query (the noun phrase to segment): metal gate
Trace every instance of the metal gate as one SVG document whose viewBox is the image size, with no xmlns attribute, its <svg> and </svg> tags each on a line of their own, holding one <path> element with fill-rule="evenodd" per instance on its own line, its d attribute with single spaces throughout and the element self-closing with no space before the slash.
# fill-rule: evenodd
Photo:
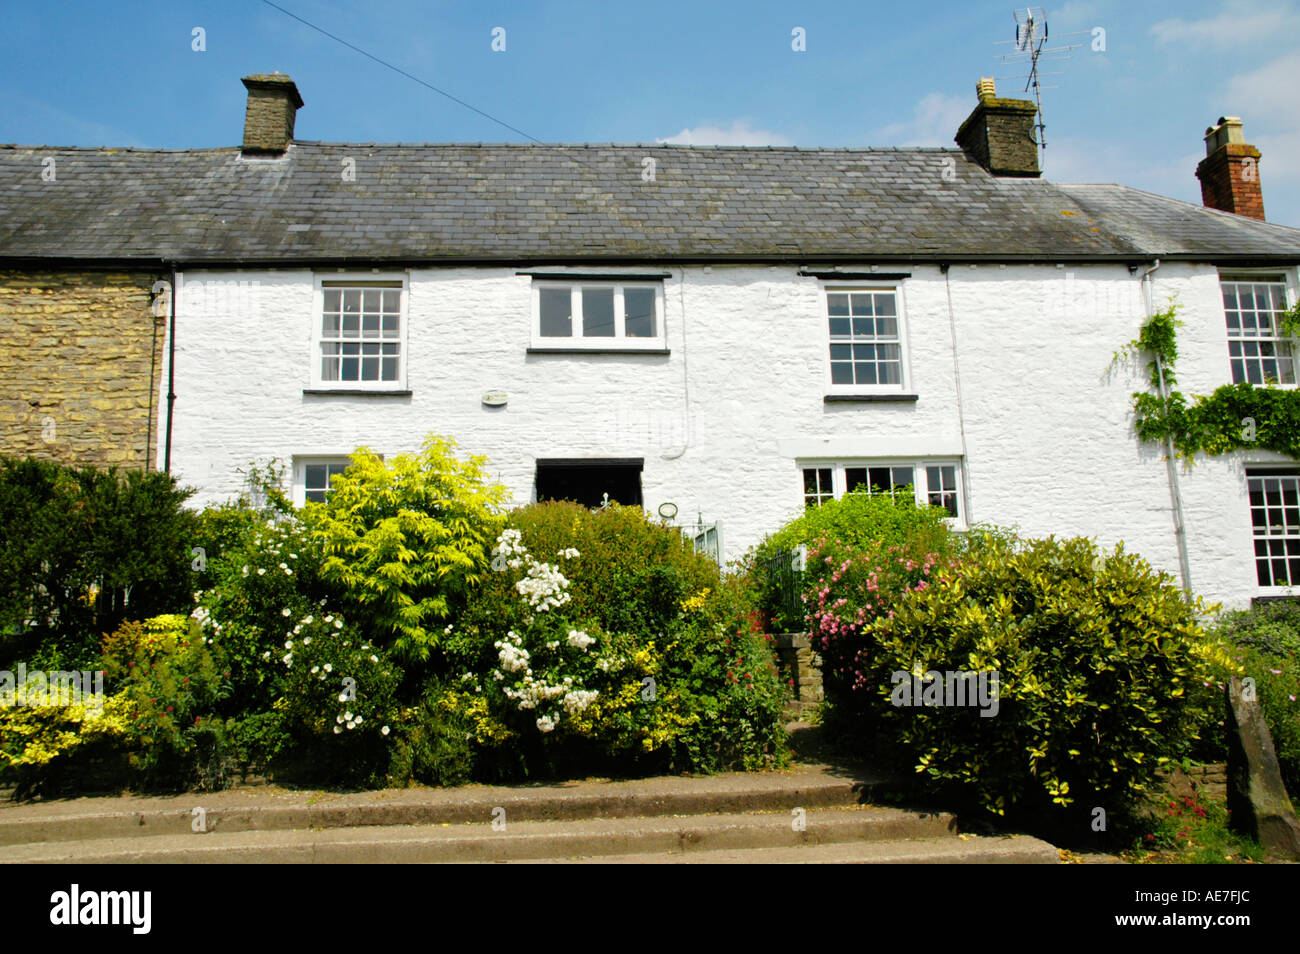
<svg viewBox="0 0 1300 954">
<path fill-rule="evenodd" d="M 702 514 L 697 517 L 697 523 L 693 526 L 683 526 L 679 528 L 685 538 L 691 541 L 696 552 L 705 552 L 722 567 L 724 550 L 722 531 L 722 522 L 719 520 L 709 524 L 703 523 Z"/>
</svg>

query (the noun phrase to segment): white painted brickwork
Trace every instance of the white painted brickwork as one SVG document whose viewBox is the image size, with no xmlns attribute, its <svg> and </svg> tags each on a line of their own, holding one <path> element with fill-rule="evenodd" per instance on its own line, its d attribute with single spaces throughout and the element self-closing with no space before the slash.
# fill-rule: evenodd
<svg viewBox="0 0 1300 954">
<path fill-rule="evenodd" d="M 900 285 L 908 372 L 916 403 L 824 404 L 830 381 L 824 281 L 798 276 L 796 267 L 674 267 L 664 284 L 668 355 L 529 355 L 532 281 L 512 268 L 412 269 L 407 273 L 407 397 L 348 395 L 309 396 L 316 279 L 371 278 L 372 274 L 276 270 L 186 273 L 178 298 L 173 473 L 198 489 L 195 507 L 236 495 L 248 461 L 309 455 L 343 456 L 361 444 L 387 456 L 416 449 L 429 431 L 454 437 L 463 453 L 483 454 L 519 504 L 531 500 L 536 458 L 644 458 L 643 493 L 648 510 L 671 500 L 683 522 L 722 520 L 727 557 L 733 559 L 802 508 L 799 460 L 902 456 L 962 458 L 963 436 L 945 277 L 937 266 L 921 265 Z M 1130 394 L 1145 383 L 1136 360 L 1111 369 L 1112 354 L 1139 331 L 1144 314 L 1138 277 L 1120 265 L 952 266 L 950 275 L 964 421 L 967 514 L 972 521 L 1014 525 L 1029 535 L 1090 535 L 1108 546 L 1118 541 L 1174 574 L 1178 568 L 1167 470 L 1159 447 L 1139 445 L 1131 430 Z M 1262 452 L 1201 462 L 1181 474 L 1194 590 L 1234 606 L 1281 591 L 1256 585 L 1243 464 L 1285 459 Z M 1157 308 L 1175 294 L 1181 305 L 1179 388 L 1204 394 L 1231 380 L 1217 269 L 1166 263 L 1153 274 Z M 480 400 L 488 389 L 508 392 L 506 407 L 488 408 Z"/>
</svg>

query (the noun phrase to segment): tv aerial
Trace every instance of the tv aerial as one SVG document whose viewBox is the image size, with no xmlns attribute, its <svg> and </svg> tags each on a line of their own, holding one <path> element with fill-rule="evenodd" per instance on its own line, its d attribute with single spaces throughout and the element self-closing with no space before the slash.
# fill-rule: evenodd
<svg viewBox="0 0 1300 954">
<path fill-rule="evenodd" d="M 1014 10 L 1015 32 L 1013 41 L 996 41 L 998 45 L 1013 43 L 1013 51 L 999 57 L 1004 62 L 1028 65 L 1028 72 L 998 79 L 1025 79 L 1024 92 L 1032 91 L 1037 111 L 1036 129 L 1041 159 L 1046 146 L 1045 131 L 1046 127 L 1042 103 L 1042 90 L 1059 87 L 1042 85 L 1041 77 L 1060 75 L 1061 71 L 1040 71 L 1039 60 L 1057 61 L 1069 59 L 1072 51 L 1082 45 L 1077 43 L 1051 47 L 1047 45 L 1049 33 L 1046 11 L 1041 7 L 1027 7 Z M 1068 37 L 1087 35 L 1088 30 L 1064 34 Z"/>
</svg>

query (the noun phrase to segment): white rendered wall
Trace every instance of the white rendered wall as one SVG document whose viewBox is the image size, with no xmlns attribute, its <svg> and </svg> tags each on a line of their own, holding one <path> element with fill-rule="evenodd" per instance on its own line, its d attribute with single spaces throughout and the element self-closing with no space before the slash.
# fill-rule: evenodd
<svg viewBox="0 0 1300 954">
<path fill-rule="evenodd" d="M 522 504 L 531 499 L 537 458 L 645 458 L 642 483 L 647 510 L 671 500 L 683 522 L 722 520 L 728 559 L 735 558 L 802 508 L 801 460 L 859 457 L 961 457 L 964 418 L 968 515 L 972 521 L 1016 525 L 1028 535 L 1089 535 L 1108 546 L 1120 540 L 1161 568 L 1178 573 L 1167 469 L 1160 448 L 1139 445 L 1131 430 L 1130 393 L 1145 384 L 1134 360 L 1112 368 L 1112 353 L 1137 334 L 1144 316 L 1138 278 L 1122 266 L 952 266 L 950 319 L 945 278 L 938 266 L 882 267 L 912 273 L 900 288 L 912 404 L 824 404 L 829 385 L 824 285 L 793 267 L 674 267 L 664 284 L 668 355 L 529 355 L 532 282 L 513 268 L 409 270 L 406 397 L 310 396 L 315 279 L 372 275 L 296 270 L 186 273 L 178 291 L 172 473 L 199 489 L 191 505 L 218 502 L 238 493 L 248 461 L 309 455 L 344 456 L 362 444 L 386 456 L 416 449 L 429 431 L 455 438 L 463 454 L 486 454 L 492 472 Z M 1281 459 L 1262 452 L 1200 462 L 1181 477 L 1195 591 L 1234 606 L 1277 591 L 1256 586 L 1243 463 Z M 1231 381 L 1217 271 L 1212 267 L 1165 264 L 1153 275 L 1157 308 L 1175 293 L 1181 304 L 1179 387 L 1190 395 Z M 489 409 L 480 400 L 488 389 L 508 392 L 508 406 Z M 951 329 L 955 323 L 963 414 L 959 415 Z"/>
</svg>

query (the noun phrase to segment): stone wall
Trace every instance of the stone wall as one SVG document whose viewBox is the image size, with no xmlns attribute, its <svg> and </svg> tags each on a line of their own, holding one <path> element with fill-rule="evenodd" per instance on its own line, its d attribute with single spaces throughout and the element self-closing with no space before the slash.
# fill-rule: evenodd
<svg viewBox="0 0 1300 954">
<path fill-rule="evenodd" d="M 70 463 L 143 468 L 153 459 L 149 445 L 157 446 L 159 419 L 159 377 L 165 365 L 166 318 L 153 316 L 149 303 L 152 285 L 161 275 L 137 273 L 66 270 L 0 270 L 0 323 L 5 339 L 0 351 L 0 453 L 19 457 L 29 455 Z"/>
<path fill-rule="evenodd" d="M 801 718 L 823 699 L 823 689 L 820 658 L 811 648 L 807 634 L 779 634 L 774 636 L 773 648 L 781 681 L 791 687 L 793 698 L 786 713 L 789 718 Z"/>
<path fill-rule="evenodd" d="M 1227 768 L 1225 763 L 1209 763 L 1198 765 L 1193 765 L 1189 773 L 1179 766 L 1159 771 L 1159 777 L 1168 795 L 1178 798 L 1187 795 L 1197 795 L 1217 799 L 1225 797 L 1227 788 Z"/>
<path fill-rule="evenodd" d="M 1030 101 L 990 98 L 983 99 L 960 128 L 956 137 L 958 144 L 982 166 L 997 176 L 1036 177 L 1040 175 L 1038 163 L 1038 148 L 1035 132 L 1036 107 Z"/>
</svg>

